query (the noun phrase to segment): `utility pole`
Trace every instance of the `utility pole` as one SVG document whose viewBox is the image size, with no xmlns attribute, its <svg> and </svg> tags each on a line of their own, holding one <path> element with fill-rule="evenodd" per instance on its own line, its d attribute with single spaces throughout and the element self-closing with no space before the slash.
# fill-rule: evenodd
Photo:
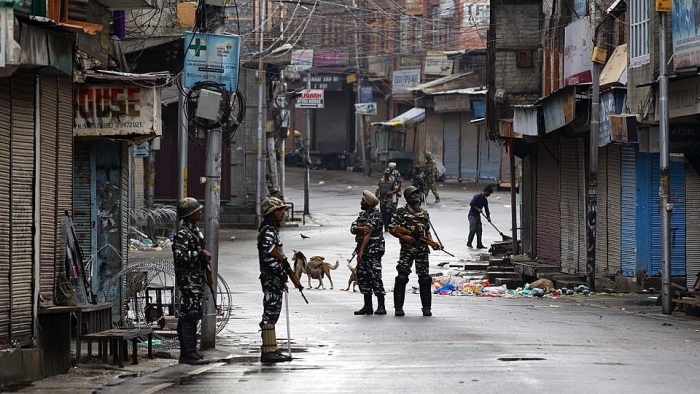
<svg viewBox="0 0 700 394">
<path fill-rule="evenodd" d="M 355 110 L 355 126 L 356 136 L 358 140 L 360 148 L 364 175 L 368 177 L 371 173 L 367 160 L 365 141 L 365 134 L 362 119 L 362 115 L 359 115 Z M 355 15 L 354 22 L 355 55 L 356 65 L 356 76 L 357 80 L 356 84 L 357 88 L 356 97 L 356 103 L 361 103 L 361 79 L 360 74 L 359 51 L 359 39 L 357 23 L 357 18 Z M 357 5 L 355 0 L 353 0 L 352 7 L 357 10 Z"/>
<path fill-rule="evenodd" d="M 666 32 L 667 14 L 670 10 L 670 0 L 667 7 L 662 8 L 663 2 L 656 2 L 656 10 L 659 15 L 659 122 L 660 166 L 660 189 L 659 187 L 661 209 L 662 251 L 662 314 L 672 314 L 671 287 L 671 276 L 670 219 L 673 208 L 673 204 L 669 202 L 670 188 L 669 147 L 668 81 L 666 65 L 667 60 L 666 53 Z"/>
<path fill-rule="evenodd" d="M 305 224 L 305 216 L 310 214 L 309 203 L 309 194 L 310 172 L 310 151 L 311 117 L 312 108 L 307 108 L 306 113 L 306 130 L 304 144 L 304 158 L 305 166 L 304 189 L 304 209 L 302 217 L 303 224 Z M 307 84 L 306 86 L 307 90 L 311 90 L 311 73 L 309 69 L 307 72 Z"/>
<path fill-rule="evenodd" d="M 600 126 L 600 108 L 599 104 L 600 98 L 599 90 L 600 84 L 600 70 L 599 59 L 592 59 L 592 81 L 591 104 L 591 114 L 589 140 L 589 162 L 587 198 L 588 202 L 587 209 L 586 237 L 587 241 L 586 269 L 587 283 L 592 292 L 595 288 L 596 270 L 596 248 L 597 226 L 597 191 L 598 155 L 598 142 Z M 594 29 L 594 35 L 593 39 L 594 47 L 594 53 L 598 49 L 597 44 L 597 19 L 598 10 L 595 2 L 592 2 L 591 9 L 591 25 Z"/>
<path fill-rule="evenodd" d="M 257 224 L 262 223 L 261 208 L 261 204 L 263 197 L 262 191 L 264 186 L 263 181 L 263 161 L 262 157 L 264 133 L 264 121 L 263 106 L 264 92 L 265 76 L 263 64 L 263 54 L 264 46 L 263 42 L 264 36 L 264 26 L 267 0 L 260 0 L 259 31 L 259 54 L 258 71 L 257 75 L 258 79 L 258 95 L 257 118 L 258 125 L 257 132 L 257 144 L 256 149 L 257 169 L 256 208 Z"/>
<path fill-rule="evenodd" d="M 177 200 L 187 197 L 187 184 L 188 174 L 187 170 L 188 160 L 188 125 L 184 100 L 185 96 L 180 93 L 178 100 L 178 167 L 180 170 L 181 177 L 178 178 L 178 191 Z M 184 76 L 182 74 L 179 81 L 182 87 L 184 84 Z"/>
</svg>

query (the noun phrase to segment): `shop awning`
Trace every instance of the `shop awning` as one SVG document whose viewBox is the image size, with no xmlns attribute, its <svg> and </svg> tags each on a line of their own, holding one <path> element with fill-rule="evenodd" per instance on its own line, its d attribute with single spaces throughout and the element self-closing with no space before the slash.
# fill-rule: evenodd
<svg viewBox="0 0 700 394">
<path fill-rule="evenodd" d="M 397 126 L 410 124 L 419 122 L 425 119 L 425 108 L 413 108 L 400 115 L 385 122 L 375 122 L 371 124 L 376 125 L 380 125 Z"/>
</svg>

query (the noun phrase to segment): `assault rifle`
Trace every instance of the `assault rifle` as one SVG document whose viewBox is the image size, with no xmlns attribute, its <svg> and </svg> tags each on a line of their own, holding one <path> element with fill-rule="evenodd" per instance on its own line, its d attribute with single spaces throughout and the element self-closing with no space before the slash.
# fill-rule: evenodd
<svg viewBox="0 0 700 394">
<path fill-rule="evenodd" d="M 399 226 L 394 226 L 394 232 L 403 235 L 408 235 L 412 237 L 417 241 L 423 242 L 431 247 L 436 250 L 440 250 L 453 257 L 456 257 L 449 252 L 445 250 L 443 245 L 436 242 L 424 236 L 421 236 L 403 227 Z"/>
<path fill-rule="evenodd" d="M 299 289 L 300 294 L 306 303 L 308 304 L 308 301 L 303 292 L 304 287 L 301 284 L 295 272 L 292 268 L 288 260 L 276 246 L 272 251 L 271 255 L 277 259 L 286 273 L 289 278 L 292 282 L 295 288 Z"/>
<path fill-rule="evenodd" d="M 210 290 L 215 309 L 218 311 L 218 308 L 216 304 L 217 298 L 214 289 L 215 281 L 213 275 L 213 271 L 211 263 L 211 256 L 207 250 L 207 254 L 204 253 L 200 254 L 201 260 L 202 265 L 205 272 L 205 279 L 208 286 Z M 206 251 L 206 246 L 205 242 L 204 237 L 201 231 L 198 234 L 200 245 L 203 251 Z"/>
</svg>

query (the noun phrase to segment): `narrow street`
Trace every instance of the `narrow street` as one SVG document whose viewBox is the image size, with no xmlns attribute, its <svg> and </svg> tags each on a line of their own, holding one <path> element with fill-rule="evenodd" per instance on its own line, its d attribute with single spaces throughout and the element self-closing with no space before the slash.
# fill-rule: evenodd
<svg viewBox="0 0 700 394">
<path fill-rule="evenodd" d="M 219 271 L 232 288 L 235 307 L 232 319 L 217 338 L 217 348 L 235 355 L 229 361 L 203 367 L 175 384 L 147 378 L 132 380 L 100 392 L 223 393 L 281 392 L 332 393 L 434 393 L 447 391 L 476 390 L 483 392 L 529 392 L 533 390 L 572 393 L 630 392 L 647 393 L 692 391 L 696 382 L 695 371 L 700 350 L 700 321 L 677 312 L 670 316 L 662 315 L 660 307 L 650 307 L 645 314 L 632 312 L 623 307 L 595 307 L 594 297 L 570 296 L 556 299 L 520 297 L 433 296 L 433 317 L 421 316 L 419 294 L 406 294 L 405 317 L 393 317 L 392 289 L 399 242 L 387 233 L 387 251 L 383 261 L 388 314 L 384 316 L 355 316 L 352 312 L 362 306 L 362 294 L 347 290 L 349 274 L 347 262 L 355 245 L 348 229 L 358 210 L 362 189 L 374 190 L 375 180 L 357 174 L 313 171 L 310 197 L 311 215 L 304 226 L 287 225 L 281 232 L 287 256 L 299 249 L 308 256 L 319 255 L 340 266 L 332 272 L 333 289 L 329 279 L 324 280 L 325 289 L 316 289 L 317 281 L 303 291 L 310 302 L 307 306 L 294 288 L 288 296 L 289 328 L 284 310 L 276 329 L 281 347 L 287 349 L 287 328 L 294 360 L 288 363 L 261 364 L 258 360 L 261 341 L 258 327 L 262 306 L 256 249 L 256 231 L 222 229 Z M 477 186 L 452 184 L 440 187 L 441 205 L 434 204 L 432 195 L 427 206 L 442 242 L 455 258 L 437 251 L 431 254 L 431 274 L 450 275 L 458 272 L 437 264 L 476 257 L 476 251 L 466 248 L 468 202 Z M 498 191 L 489 199 L 494 222 L 501 231 L 509 233 L 510 208 L 508 192 Z M 303 170 L 293 168 L 287 172 L 287 196 L 300 212 L 303 208 Z M 499 234 L 485 222 L 485 244 L 502 240 Z M 412 273 L 408 287 L 417 286 L 416 276 Z M 306 288 L 307 279 L 304 275 L 300 280 Z"/>
</svg>

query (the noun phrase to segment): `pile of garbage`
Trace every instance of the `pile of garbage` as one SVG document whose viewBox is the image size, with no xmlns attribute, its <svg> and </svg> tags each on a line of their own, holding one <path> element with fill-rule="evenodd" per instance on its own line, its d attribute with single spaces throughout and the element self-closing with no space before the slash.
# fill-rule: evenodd
<svg viewBox="0 0 700 394">
<path fill-rule="evenodd" d="M 515 298 L 520 297 L 551 298 L 557 298 L 564 295 L 582 295 L 587 296 L 592 294 L 586 285 L 580 285 L 573 288 L 567 288 L 557 289 L 551 280 L 547 279 L 540 279 L 515 289 L 508 289 L 505 284 L 498 286 L 491 285 L 487 279 L 467 279 L 456 276 L 440 276 L 433 279 L 433 294 L 456 296 L 471 296 Z M 414 288 L 412 292 L 417 293 L 419 288 Z"/>
<path fill-rule="evenodd" d="M 170 250 L 172 246 L 173 236 L 171 235 L 167 237 L 156 237 L 156 241 L 154 241 L 146 234 L 135 228 L 131 228 L 131 232 L 129 240 L 129 250 L 152 251 Z"/>
</svg>

